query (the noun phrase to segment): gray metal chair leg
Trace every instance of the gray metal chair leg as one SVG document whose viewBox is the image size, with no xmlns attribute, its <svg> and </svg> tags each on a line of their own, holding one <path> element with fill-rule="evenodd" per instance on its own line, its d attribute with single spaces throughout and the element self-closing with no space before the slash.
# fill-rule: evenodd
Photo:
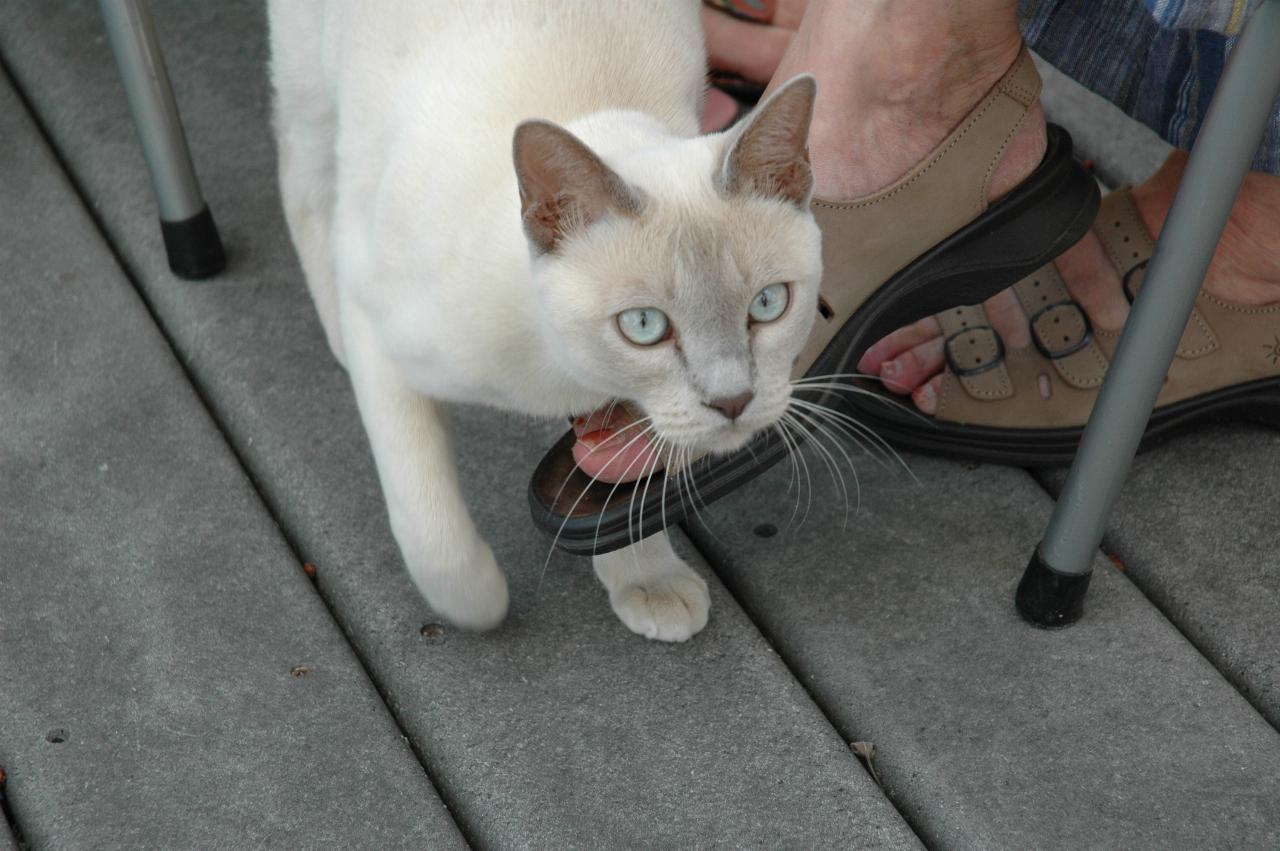
<svg viewBox="0 0 1280 851">
<path fill-rule="evenodd" d="M 1081 617 L 1092 562 L 1103 535 L 1105 523 L 1129 469 L 1240 186 L 1248 170 L 1280 86 L 1280 0 L 1263 0 L 1233 49 L 1190 156 L 1189 162 L 1089 421 L 1070 472 L 1045 533 L 1026 570 L 1015 595 L 1016 607 L 1026 620 L 1041 627 L 1067 626 Z"/>
<path fill-rule="evenodd" d="M 200 190 L 158 42 L 147 0 L 98 0 L 158 203 L 161 228 L 171 270 L 181 277 L 193 279 L 209 277 L 221 271 L 226 262 L 216 225 Z"/>
</svg>

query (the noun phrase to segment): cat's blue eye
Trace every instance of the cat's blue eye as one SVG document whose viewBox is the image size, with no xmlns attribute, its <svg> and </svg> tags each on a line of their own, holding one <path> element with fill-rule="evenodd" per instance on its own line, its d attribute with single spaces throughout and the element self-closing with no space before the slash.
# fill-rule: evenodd
<svg viewBox="0 0 1280 851">
<path fill-rule="evenodd" d="M 617 317 L 618 326 L 623 336 L 637 345 L 646 346 L 653 345 L 665 339 L 669 326 L 668 316 L 654 307 L 630 309 L 622 312 Z"/>
<path fill-rule="evenodd" d="M 789 301 L 789 289 L 786 283 L 775 283 L 764 288 L 754 298 L 749 309 L 749 316 L 752 321 L 758 323 L 770 322 L 779 318 L 786 309 Z"/>
</svg>

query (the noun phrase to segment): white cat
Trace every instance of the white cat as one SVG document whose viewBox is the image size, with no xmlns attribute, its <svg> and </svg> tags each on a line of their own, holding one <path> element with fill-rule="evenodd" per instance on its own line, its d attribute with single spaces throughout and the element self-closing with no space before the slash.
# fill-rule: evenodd
<svg viewBox="0 0 1280 851">
<path fill-rule="evenodd" d="M 271 0 L 270 17 L 281 191 L 287 220 L 332 351 L 349 371 L 387 501 L 391 526 L 416 585 L 436 611 L 463 627 L 488 628 L 500 623 L 508 606 L 507 582 L 462 502 L 440 403 L 469 402 L 558 419 L 596 409 L 612 399 L 632 399 L 649 415 L 655 436 L 700 452 L 733 450 L 780 417 L 790 396 L 789 374 L 816 314 L 821 240 L 808 208 L 812 182 L 805 147 L 815 88 L 811 77 L 793 80 L 735 130 L 697 137 L 706 63 L 697 0 L 638 3 L 591 0 Z M 659 640 L 684 641 L 705 626 L 710 601 L 704 581 L 677 557 L 664 533 L 594 561 L 617 615 L 634 631 Z"/>
</svg>

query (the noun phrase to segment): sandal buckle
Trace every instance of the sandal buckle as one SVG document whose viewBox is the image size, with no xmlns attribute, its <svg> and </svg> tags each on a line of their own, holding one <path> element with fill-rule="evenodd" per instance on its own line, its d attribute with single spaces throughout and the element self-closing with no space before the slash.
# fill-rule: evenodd
<svg viewBox="0 0 1280 851">
<path fill-rule="evenodd" d="M 1129 304 L 1132 305 L 1136 297 L 1136 293 L 1133 292 L 1131 280 L 1135 274 L 1147 267 L 1150 259 L 1146 259 L 1136 264 L 1124 273 L 1122 280 L 1122 290 Z"/>
<path fill-rule="evenodd" d="M 1048 359 L 1055 360 L 1067 357 L 1087 347 L 1093 341 L 1093 331 L 1091 323 L 1087 315 L 1078 303 L 1071 300 L 1067 300 L 1048 305 L 1035 313 L 1030 319 L 1031 336 L 1034 343 L 1039 352 Z M 1078 315 L 1083 326 L 1083 332 L 1078 340 L 1062 348 L 1055 349 L 1048 346 L 1043 339 L 1038 327 L 1038 321 L 1046 314 L 1064 307 L 1072 308 Z"/>
<path fill-rule="evenodd" d="M 953 373 L 959 377 L 969 377 L 979 375 L 996 368 L 1004 361 L 1005 353 L 1004 344 L 998 333 L 989 325 L 976 325 L 957 332 L 946 338 L 944 342 L 944 356 L 947 364 Z M 989 333 L 995 348 L 995 355 L 987 363 L 979 363 L 970 367 L 961 367 L 957 361 L 952 349 L 952 343 L 963 336 L 972 334 L 979 331 L 985 331 Z"/>
</svg>

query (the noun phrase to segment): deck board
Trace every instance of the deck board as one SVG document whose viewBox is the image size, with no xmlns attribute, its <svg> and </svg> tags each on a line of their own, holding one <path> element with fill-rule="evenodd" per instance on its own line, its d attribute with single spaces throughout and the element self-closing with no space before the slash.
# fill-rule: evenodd
<svg viewBox="0 0 1280 851">
<path fill-rule="evenodd" d="M 250 847 L 306 837 L 316 844 L 391 847 L 462 847 L 461 837 L 377 693 L 186 380 L 177 363 L 8 84 L 0 74 L 0 215 L 6 235 L 0 242 L 0 572 L 0 759 L 7 771 L 6 793 L 15 818 L 31 847 Z"/>
<path fill-rule="evenodd" d="M 1280 728 L 1280 623 L 1275 616 L 1280 595 L 1280 482 L 1280 431 L 1242 424 L 1207 428 L 1177 438 L 1138 457 L 1117 500 L 1102 546 L 1122 560 L 1128 575 L 1276 728 Z M 1065 479 L 1065 471 L 1051 471 L 1042 477 L 1055 494 Z"/>
<path fill-rule="evenodd" d="M 920 486 L 901 473 L 873 467 L 862 471 L 862 508 L 843 531 L 843 501 L 813 456 L 813 500 L 802 528 L 786 530 L 797 495 L 785 492 L 792 473 L 782 464 L 756 486 L 734 494 L 706 512 L 707 532 L 693 533 L 722 578 L 847 737 L 875 742 L 887 790 L 930 847 L 1013 848 L 1137 848 L 1270 847 L 1280 840 L 1280 736 L 1124 576 L 1099 557 L 1084 619 L 1067 631 L 1042 631 L 1023 624 L 1012 607 L 1013 590 L 1048 518 L 1051 501 L 1024 471 L 908 457 Z M 772 538 L 752 534 L 763 523 L 780 529 Z M 808 504 L 806 484 L 800 492 L 802 518 Z"/>
</svg>

